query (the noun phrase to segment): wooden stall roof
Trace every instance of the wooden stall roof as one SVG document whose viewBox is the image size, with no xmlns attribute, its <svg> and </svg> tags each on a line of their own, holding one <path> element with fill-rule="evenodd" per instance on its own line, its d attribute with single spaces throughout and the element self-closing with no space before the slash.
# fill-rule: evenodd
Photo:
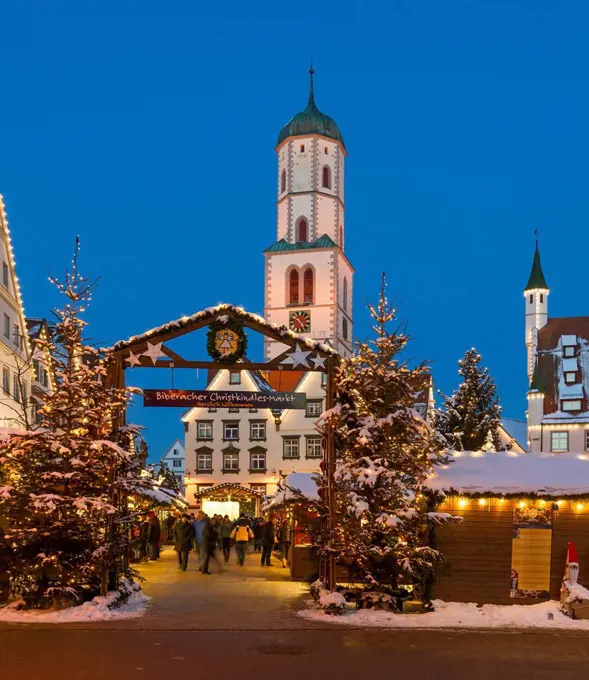
<svg viewBox="0 0 589 680">
<path fill-rule="evenodd" d="M 226 482 L 218 485 L 201 490 L 194 494 L 195 499 L 207 498 L 224 500 L 230 495 L 234 500 L 257 498 L 263 498 L 264 493 L 250 488 L 244 487 L 237 483 Z"/>
</svg>

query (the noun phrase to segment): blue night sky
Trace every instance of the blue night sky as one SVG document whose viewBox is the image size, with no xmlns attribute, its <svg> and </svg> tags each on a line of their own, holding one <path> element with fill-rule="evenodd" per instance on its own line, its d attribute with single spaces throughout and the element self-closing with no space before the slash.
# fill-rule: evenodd
<svg viewBox="0 0 589 680">
<path fill-rule="evenodd" d="M 544 270 L 551 289 L 550 316 L 587 315 L 584 247 L 578 236 L 586 234 L 589 209 L 588 2 L 541 0 L 398 0 L 358 3 L 347 0 L 324 7 L 313 3 L 216 3 L 90 0 L 32 1 L 4 3 L 0 47 L 1 110 L 0 192 L 4 195 L 27 315 L 46 316 L 59 299 L 47 281 L 47 269 L 59 274 L 69 260 L 76 232 L 81 235 L 83 269 L 102 277 L 89 316 L 92 340 L 104 345 L 221 301 L 263 312 L 263 249 L 275 240 L 276 172 L 274 146 L 279 128 L 307 103 L 309 55 L 315 60 L 317 105 L 340 124 L 349 152 L 346 181 L 346 252 L 356 269 L 355 290 L 356 335 L 365 336 L 369 330 L 364 305 L 376 295 L 381 270 L 388 273 L 390 293 L 413 338 L 410 357 L 432 360 L 437 387 L 450 392 L 457 383 L 456 362 L 468 347 L 476 346 L 497 383 L 505 415 L 524 417 L 526 384 L 522 291 L 531 267 L 534 228 L 539 228 Z M 133 416 L 146 424 L 153 459 L 182 431 L 177 410 L 137 410 Z M 141 386 L 171 387 L 168 371 L 146 371 L 128 378 Z M 205 345 L 196 337 L 181 346 L 188 358 L 201 358 Z M 176 386 L 197 386 L 197 375 L 176 376 Z"/>
</svg>

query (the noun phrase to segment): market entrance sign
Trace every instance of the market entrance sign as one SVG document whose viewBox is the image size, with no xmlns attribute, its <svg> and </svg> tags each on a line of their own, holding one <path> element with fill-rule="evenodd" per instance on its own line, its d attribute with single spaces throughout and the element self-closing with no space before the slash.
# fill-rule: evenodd
<svg viewBox="0 0 589 680">
<path fill-rule="evenodd" d="M 144 407 L 190 407 L 213 408 L 234 408 L 251 409 L 256 408 L 279 409 L 306 409 L 306 393 L 278 392 L 217 391 L 165 389 L 161 390 L 151 389 L 143 389 Z"/>
</svg>

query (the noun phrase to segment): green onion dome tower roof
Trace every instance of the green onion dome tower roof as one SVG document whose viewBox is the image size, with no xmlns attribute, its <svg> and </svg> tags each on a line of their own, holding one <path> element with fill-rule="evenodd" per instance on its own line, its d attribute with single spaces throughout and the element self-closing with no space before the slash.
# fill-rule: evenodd
<svg viewBox="0 0 589 680">
<path fill-rule="evenodd" d="M 336 122 L 329 116 L 323 113 L 317 108 L 314 97 L 313 68 L 311 67 L 309 71 L 310 77 L 310 90 L 309 99 L 306 107 L 303 111 L 296 114 L 290 120 L 281 130 L 278 136 L 277 145 L 279 145 L 287 138 L 293 136 L 303 136 L 313 134 L 318 134 L 338 141 L 345 147 L 343 136 Z"/>
</svg>

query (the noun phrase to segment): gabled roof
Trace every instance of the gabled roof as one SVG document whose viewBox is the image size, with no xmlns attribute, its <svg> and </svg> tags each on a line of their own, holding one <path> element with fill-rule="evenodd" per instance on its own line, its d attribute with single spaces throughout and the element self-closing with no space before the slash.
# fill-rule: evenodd
<svg viewBox="0 0 589 680">
<path fill-rule="evenodd" d="M 119 352 L 144 346 L 149 341 L 166 341 L 201 328 L 215 321 L 222 321 L 227 322 L 232 318 L 239 320 L 246 326 L 258 332 L 266 334 L 276 340 L 292 346 L 296 344 L 321 353 L 338 356 L 337 352 L 327 344 L 296 334 L 285 326 L 266 321 L 262 316 L 248 312 L 244 308 L 228 304 L 219 304 L 162 325 L 151 329 L 129 339 L 119 341 L 109 348 L 103 348 L 101 352 L 110 353 Z"/>
<path fill-rule="evenodd" d="M 536 289 L 549 290 L 548 286 L 545 279 L 541 264 L 538 243 L 537 241 L 534 255 L 532 267 L 529 279 L 524 291 L 525 292 Z"/>
<path fill-rule="evenodd" d="M 263 251 L 264 252 L 269 252 L 290 251 L 323 248 L 337 247 L 337 244 L 326 234 L 324 234 L 312 242 L 303 241 L 295 243 L 288 243 L 285 239 L 281 239 Z"/>
</svg>

